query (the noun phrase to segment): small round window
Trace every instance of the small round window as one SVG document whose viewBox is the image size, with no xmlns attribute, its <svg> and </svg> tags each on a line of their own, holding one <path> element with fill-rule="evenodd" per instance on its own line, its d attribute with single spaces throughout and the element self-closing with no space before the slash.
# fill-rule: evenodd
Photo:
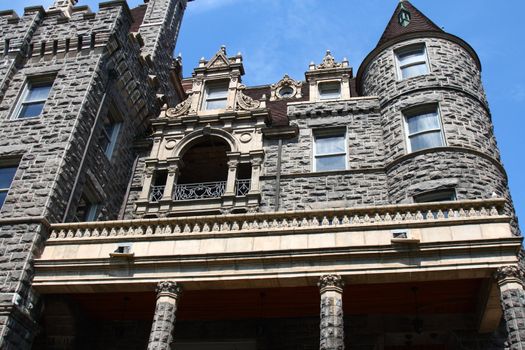
<svg viewBox="0 0 525 350">
<path fill-rule="evenodd" d="M 294 90 L 292 87 L 288 86 L 285 86 L 281 88 L 278 93 L 281 98 L 289 98 L 293 96 L 294 94 Z"/>
</svg>

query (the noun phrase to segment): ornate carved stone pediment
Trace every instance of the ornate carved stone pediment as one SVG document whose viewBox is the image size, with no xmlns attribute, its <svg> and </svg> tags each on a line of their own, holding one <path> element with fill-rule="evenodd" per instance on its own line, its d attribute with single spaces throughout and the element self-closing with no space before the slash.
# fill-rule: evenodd
<svg viewBox="0 0 525 350">
<path fill-rule="evenodd" d="M 280 81 L 275 84 L 271 84 L 271 92 L 270 101 L 273 101 L 283 99 L 291 99 L 293 98 L 298 99 L 302 97 L 302 92 L 301 90 L 303 82 L 295 80 L 291 78 L 286 74 Z"/>
</svg>

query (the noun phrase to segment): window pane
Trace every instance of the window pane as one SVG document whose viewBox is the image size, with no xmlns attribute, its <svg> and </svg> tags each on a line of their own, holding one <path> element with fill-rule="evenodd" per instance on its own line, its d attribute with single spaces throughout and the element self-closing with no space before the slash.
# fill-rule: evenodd
<svg viewBox="0 0 525 350">
<path fill-rule="evenodd" d="M 420 195 L 414 196 L 414 202 L 418 203 L 431 202 L 451 201 L 455 201 L 456 199 L 455 191 L 453 190 L 441 190 Z"/>
<path fill-rule="evenodd" d="M 18 167 L 7 167 L 3 168 L 0 168 L 0 189 L 5 189 L 9 188 L 16 172 L 17 168 Z"/>
<path fill-rule="evenodd" d="M 316 171 L 342 170 L 346 170 L 346 156 L 344 155 L 340 155 L 336 156 L 327 156 L 316 158 Z"/>
<path fill-rule="evenodd" d="M 210 99 L 226 98 L 228 93 L 228 88 L 227 84 L 223 84 L 221 85 L 212 85 L 207 88 L 207 98 Z"/>
<path fill-rule="evenodd" d="M 404 67 L 401 69 L 402 73 L 402 78 L 405 79 L 416 76 L 428 74 L 428 71 L 426 63 L 420 63 L 422 64 L 411 65 L 413 66 Z"/>
<path fill-rule="evenodd" d="M 3 205 L 7 195 L 7 191 L 0 191 L 0 209 Z"/>
<path fill-rule="evenodd" d="M 409 134 L 413 134 L 419 132 L 427 130 L 436 129 L 440 129 L 439 121 L 437 111 L 433 112 L 409 117 L 408 120 L 408 124 Z"/>
<path fill-rule="evenodd" d="M 25 101 L 27 101 L 46 100 L 48 98 L 49 92 L 51 88 L 51 84 L 45 84 L 47 85 L 35 86 L 31 86 L 29 89 L 28 95 Z"/>
<path fill-rule="evenodd" d="M 341 87 L 339 82 L 332 82 L 328 83 L 323 83 L 319 84 L 319 91 L 320 99 L 333 99 L 340 98 L 340 91 Z"/>
<path fill-rule="evenodd" d="M 400 66 L 403 66 L 411 64 L 422 61 L 425 61 L 424 50 L 422 47 L 420 48 L 415 48 L 414 50 L 406 51 L 397 54 Z"/>
<path fill-rule="evenodd" d="M 226 108 L 227 100 L 225 99 L 221 100 L 206 101 L 206 109 L 209 110 L 218 109 L 222 109 Z"/>
<path fill-rule="evenodd" d="M 336 136 L 316 137 L 316 155 L 328 154 L 339 153 L 345 153 L 345 144 L 344 135 L 339 135 L 341 136 Z"/>
<path fill-rule="evenodd" d="M 44 105 L 45 102 L 37 102 L 39 103 L 23 104 L 19 115 L 18 118 L 28 118 L 35 117 L 39 116 L 42 112 Z"/>
<path fill-rule="evenodd" d="M 437 147 L 443 146 L 443 142 L 441 134 L 441 131 L 434 131 L 436 132 L 431 132 L 410 137 L 411 147 L 412 151 L 416 151 L 422 149 Z"/>
</svg>

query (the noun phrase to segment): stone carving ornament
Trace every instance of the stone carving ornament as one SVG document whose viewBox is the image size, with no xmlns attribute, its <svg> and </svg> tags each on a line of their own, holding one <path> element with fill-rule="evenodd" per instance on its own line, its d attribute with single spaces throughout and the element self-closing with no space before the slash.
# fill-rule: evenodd
<svg viewBox="0 0 525 350">
<path fill-rule="evenodd" d="M 523 280 L 525 276 L 524 275 L 523 271 L 520 270 L 518 266 L 512 265 L 510 266 L 503 266 L 498 268 L 494 274 L 494 278 L 498 281 L 502 281 L 506 279 L 514 279 Z"/>
<path fill-rule="evenodd" d="M 271 84 L 271 93 L 270 100 L 272 101 L 282 99 L 287 99 L 294 98 L 298 99 L 302 97 L 301 89 L 303 82 L 299 81 L 295 81 L 295 80 L 291 78 L 286 74 L 280 81 L 275 84 Z M 280 93 L 282 89 L 286 88 L 292 89 L 292 93 L 284 96 Z"/>
<path fill-rule="evenodd" d="M 249 111 L 254 110 L 260 107 L 261 103 L 260 101 L 257 101 L 248 96 L 243 93 L 243 90 L 247 87 L 244 85 L 240 85 L 237 92 L 237 104 L 236 109 L 239 110 L 244 110 Z"/>
<path fill-rule="evenodd" d="M 321 64 L 317 65 L 316 69 L 323 69 L 338 68 L 342 67 L 342 63 L 337 63 L 330 50 L 327 50 L 324 58 Z"/>
<path fill-rule="evenodd" d="M 157 285 L 155 290 L 157 294 L 157 295 L 166 294 L 172 294 L 177 298 L 181 295 L 183 290 L 182 287 L 175 282 L 171 281 L 160 281 Z"/>
<path fill-rule="evenodd" d="M 318 283 L 318 287 L 319 287 L 321 291 L 332 288 L 334 289 L 338 289 L 342 290 L 344 283 L 340 275 L 330 274 L 329 275 L 325 275 L 321 276 Z"/>
<path fill-rule="evenodd" d="M 189 111 L 191 106 L 191 95 L 186 99 L 173 108 L 169 108 L 166 112 L 166 116 L 169 118 L 176 118 L 186 114 L 188 114 Z"/>
</svg>

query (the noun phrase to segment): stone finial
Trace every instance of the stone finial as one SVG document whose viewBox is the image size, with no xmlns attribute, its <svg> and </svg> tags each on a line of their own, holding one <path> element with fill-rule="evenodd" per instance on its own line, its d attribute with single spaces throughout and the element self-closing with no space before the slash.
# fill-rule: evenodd
<svg viewBox="0 0 525 350">
<path fill-rule="evenodd" d="M 332 274 L 328 274 L 330 275 L 324 275 L 320 277 L 318 284 L 318 286 L 321 292 L 322 293 L 329 290 L 335 290 L 341 292 L 343 288 L 344 284 L 344 283 L 340 275 Z"/>
<path fill-rule="evenodd" d="M 65 16 L 70 17 L 71 17 L 72 9 L 78 2 L 78 0 L 54 0 L 53 4 L 48 8 L 48 11 L 61 11 Z"/>
<path fill-rule="evenodd" d="M 182 293 L 183 290 L 182 287 L 175 282 L 171 281 L 162 281 L 157 284 L 157 285 L 155 290 L 157 294 L 157 297 L 164 296 L 168 295 L 178 299 Z"/>
</svg>

